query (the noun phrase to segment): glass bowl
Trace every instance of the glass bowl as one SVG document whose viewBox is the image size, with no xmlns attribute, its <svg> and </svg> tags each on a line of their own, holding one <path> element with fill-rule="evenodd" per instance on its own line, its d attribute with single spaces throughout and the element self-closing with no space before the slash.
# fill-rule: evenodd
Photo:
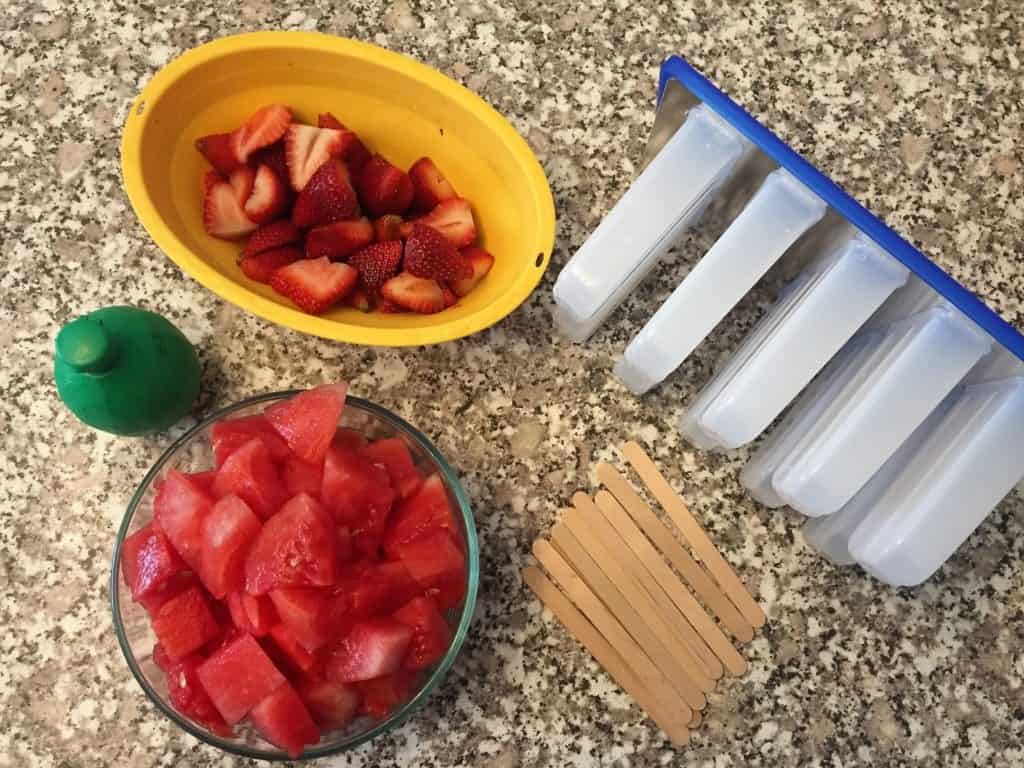
<svg viewBox="0 0 1024 768">
<path fill-rule="evenodd" d="M 121 571 L 120 560 L 124 538 L 151 522 L 156 481 L 172 468 L 189 473 L 214 467 L 209 434 L 213 425 L 224 418 L 244 416 L 262 412 L 268 405 L 298 393 L 294 390 L 252 397 L 213 413 L 171 445 L 146 475 L 131 500 L 119 530 L 114 551 L 110 583 L 111 603 L 116 634 L 129 668 L 148 697 L 164 715 L 193 736 L 224 751 L 251 758 L 270 760 L 289 760 L 288 754 L 265 741 L 245 722 L 238 724 L 235 737 L 227 738 L 215 734 L 175 710 L 168 701 L 165 678 L 151 657 L 155 639 L 146 610 L 132 601 Z M 447 616 L 454 635 L 443 659 L 426 676 L 417 692 L 387 718 L 378 722 L 362 716 L 340 731 L 324 733 L 319 743 L 304 750 L 302 760 L 339 754 L 401 725 L 435 690 L 453 663 L 467 634 L 476 598 L 479 576 L 479 551 L 470 503 L 453 469 L 427 438 L 399 417 L 384 408 L 359 398 L 348 396 L 339 426 L 357 429 L 372 439 L 397 436 L 405 441 L 418 468 L 426 475 L 437 473 L 443 480 L 453 509 L 457 509 L 466 548 L 466 593 L 462 605 L 452 609 Z"/>
</svg>

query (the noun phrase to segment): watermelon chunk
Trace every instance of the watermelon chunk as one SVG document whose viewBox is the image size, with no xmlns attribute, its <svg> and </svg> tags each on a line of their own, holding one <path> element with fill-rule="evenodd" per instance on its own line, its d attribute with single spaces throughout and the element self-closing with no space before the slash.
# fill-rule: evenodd
<svg viewBox="0 0 1024 768">
<path fill-rule="evenodd" d="M 216 475 L 216 469 L 193 473 L 185 475 L 189 478 L 207 494 L 212 496 L 213 490 L 213 481 Z"/>
<path fill-rule="evenodd" d="M 394 618 L 413 629 L 413 637 L 403 663 L 407 669 L 424 669 L 434 665 L 443 658 L 451 640 L 451 630 L 439 610 L 436 602 L 432 597 L 420 596 L 411 600 L 394 614 Z"/>
<path fill-rule="evenodd" d="M 413 670 L 402 669 L 390 675 L 366 681 L 356 683 L 355 686 L 362 696 L 362 712 L 377 720 L 383 720 L 389 715 L 401 704 L 408 700 L 418 687 L 420 674 Z"/>
<path fill-rule="evenodd" d="M 215 652 L 199 666 L 197 672 L 200 681 L 219 712 L 229 725 L 235 724 L 260 702 L 287 681 L 257 642 L 251 635 L 243 634 L 234 641 Z"/>
<path fill-rule="evenodd" d="M 216 466 L 220 468 L 231 454 L 254 438 L 259 437 L 264 443 L 273 461 L 281 461 L 289 457 L 289 448 L 264 415 L 251 415 L 217 422 L 212 428 L 210 434 Z"/>
<path fill-rule="evenodd" d="M 282 467 L 282 477 L 286 488 L 290 496 L 294 496 L 300 493 L 307 493 L 314 496 L 319 496 L 321 491 L 323 470 L 321 465 L 314 465 L 290 455 L 285 461 Z"/>
<path fill-rule="evenodd" d="M 417 541 L 398 548 L 396 553 L 409 572 L 412 578 L 436 598 L 440 609 L 444 611 L 458 604 L 465 595 L 466 577 L 464 571 L 464 556 L 445 530 L 435 532 Z"/>
<path fill-rule="evenodd" d="M 322 462 L 337 428 L 344 406 L 347 384 L 343 383 L 322 386 L 298 394 L 286 401 L 276 403 L 267 409 L 266 416 L 275 429 L 284 439 L 293 453 L 307 463 L 316 464 Z"/>
<path fill-rule="evenodd" d="M 249 548 L 258 535 L 262 527 L 258 518 L 240 497 L 230 494 L 220 499 L 202 522 L 202 547 L 199 574 L 206 587 L 214 597 L 222 599 L 232 592 L 238 592 L 244 588 L 245 576 L 244 572 L 245 558 Z"/>
<path fill-rule="evenodd" d="M 170 541 L 178 553 L 193 570 L 198 570 L 201 552 L 201 522 L 212 507 L 213 500 L 194 479 L 175 470 L 170 470 L 159 486 L 154 502 L 153 523 Z"/>
<path fill-rule="evenodd" d="M 223 497 L 229 494 L 236 494 L 263 520 L 272 516 L 287 498 L 287 494 L 265 444 L 261 438 L 253 438 L 231 454 L 220 468 L 214 481 L 214 492 L 217 497 Z"/>
<path fill-rule="evenodd" d="M 354 687 L 326 680 L 324 681 L 301 681 L 296 689 L 316 722 L 325 730 L 337 730 L 348 724 L 355 716 L 359 710 L 361 699 L 359 691 Z"/>
<path fill-rule="evenodd" d="M 321 590 L 298 588 L 273 589 L 269 594 L 282 621 L 305 649 L 312 652 L 323 646 L 327 639 L 324 622 L 327 605 L 326 597 Z"/>
<path fill-rule="evenodd" d="M 336 528 L 337 536 L 337 545 L 336 549 L 337 561 L 339 565 L 351 561 L 354 555 L 354 546 L 350 529 L 346 526 L 339 526 Z"/>
<path fill-rule="evenodd" d="M 336 567 L 336 533 L 321 505 L 310 494 L 299 494 L 286 503 L 276 515 L 266 522 L 248 554 L 245 567 L 247 592 L 253 595 L 263 595 L 273 589 L 287 587 L 329 586 L 334 583 Z"/>
<path fill-rule="evenodd" d="M 368 445 L 368 439 L 363 433 L 357 430 L 349 428 L 338 428 L 332 440 L 332 445 L 353 451 L 359 452 Z"/>
<path fill-rule="evenodd" d="M 402 564 L 396 562 L 362 567 L 338 581 L 332 591 L 324 621 L 330 637 L 342 637 L 357 623 L 370 618 L 385 616 L 404 604 L 422 590 Z"/>
<path fill-rule="evenodd" d="M 279 623 L 271 628 L 269 634 L 276 646 L 284 655 L 288 662 L 301 671 L 308 671 L 314 665 L 314 657 L 298 640 L 285 624 Z"/>
<path fill-rule="evenodd" d="M 165 674 L 169 698 L 172 705 L 178 712 L 194 720 L 212 732 L 223 737 L 232 737 L 232 731 L 216 709 L 199 681 L 197 670 L 202 660 L 198 655 L 191 654 L 176 662 L 171 660 L 165 649 L 158 642 L 153 651 L 153 660 Z"/>
<path fill-rule="evenodd" d="M 164 535 L 149 524 L 127 537 L 123 542 L 121 556 L 121 565 L 122 575 L 136 601 L 159 592 L 173 577 L 188 568 Z"/>
<path fill-rule="evenodd" d="M 137 601 L 152 617 L 169 600 L 192 587 L 201 587 L 201 583 L 195 574 L 190 571 L 184 571 L 176 574 L 166 581 L 157 589 L 138 599 Z"/>
<path fill-rule="evenodd" d="M 388 516 L 396 494 L 390 485 L 390 480 L 386 472 L 367 458 L 349 449 L 332 445 L 325 458 L 321 497 L 328 509 L 332 511 L 338 523 L 349 527 L 356 552 L 366 555 L 375 554 L 386 528 Z"/>
<path fill-rule="evenodd" d="M 233 624 L 241 631 L 250 633 L 256 637 L 262 637 L 268 634 L 271 627 L 279 622 L 279 618 L 271 600 L 266 596 L 255 596 L 242 592 L 234 592 L 227 595 L 227 600 Z"/>
<path fill-rule="evenodd" d="M 419 487 L 423 480 L 422 476 L 415 466 L 407 445 L 400 437 L 394 437 L 375 441 L 363 449 L 362 453 L 369 458 L 372 462 L 385 469 L 390 479 L 392 487 L 396 490 L 400 498 L 405 499 L 412 495 Z"/>
<path fill-rule="evenodd" d="M 452 509 L 444 484 L 439 475 L 434 474 L 427 478 L 413 495 L 397 504 L 382 541 L 382 547 L 388 556 L 394 558 L 402 547 L 419 540 L 439 530 L 447 531 L 454 541 L 461 544 L 461 527 Z"/>
<path fill-rule="evenodd" d="M 317 744 L 320 738 L 319 730 L 298 694 L 289 683 L 285 682 L 252 709 L 250 715 L 254 726 L 266 740 L 284 750 L 293 758 L 298 758 L 306 745 Z"/>
<path fill-rule="evenodd" d="M 394 618 L 373 619 L 358 623 L 330 652 L 327 662 L 326 672 L 328 679 L 338 682 L 347 683 L 371 679 L 391 674 L 400 668 L 413 635 L 412 629 Z"/>
<path fill-rule="evenodd" d="M 221 630 L 204 593 L 199 587 L 192 587 L 164 603 L 153 618 L 152 625 L 160 644 L 173 661 L 177 661 L 200 648 L 208 642 L 220 636 Z"/>
</svg>

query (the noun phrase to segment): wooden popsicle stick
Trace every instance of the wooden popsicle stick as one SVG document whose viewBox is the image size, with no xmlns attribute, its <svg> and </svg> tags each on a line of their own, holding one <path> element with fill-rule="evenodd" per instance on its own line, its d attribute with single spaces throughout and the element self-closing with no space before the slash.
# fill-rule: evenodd
<svg viewBox="0 0 1024 768">
<path fill-rule="evenodd" d="M 726 561 L 714 546 L 703 529 L 652 461 L 637 443 L 630 441 L 623 448 L 624 455 L 637 472 L 647 487 L 666 511 L 696 554 L 705 565 L 724 591 L 755 630 L 765 624 L 766 617 L 763 611 Z"/>
<path fill-rule="evenodd" d="M 732 676 L 743 675 L 746 670 L 746 662 L 686 587 L 674 574 L 651 543 L 636 525 L 616 499 L 608 491 L 599 491 L 595 498 L 595 504 L 646 568 L 665 595 L 692 626 Z"/>
<path fill-rule="evenodd" d="M 558 551 L 633 638 L 691 709 L 701 709 L 707 701 L 693 677 L 682 663 L 676 659 L 671 650 L 666 646 L 636 609 L 634 604 L 602 569 L 595 560 L 598 555 L 581 542 L 575 534 L 566 524 L 558 523 L 551 530 L 552 543 Z"/>
<path fill-rule="evenodd" d="M 679 572 L 700 599 L 719 619 L 727 630 L 740 642 L 749 642 L 754 637 L 753 628 L 702 567 L 694 560 L 636 491 L 631 484 L 610 465 L 602 463 L 597 466 L 598 477 L 622 505 L 635 522 Z"/>
<path fill-rule="evenodd" d="M 684 701 L 654 663 L 586 584 L 549 542 L 543 539 L 536 539 L 533 545 L 533 554 L 555 582 L 615 649 L 623 659 L 627 659 L 632 669 L 661 705 L 661 710 L 673 720 L 685 725 L 692 716 L 693 709 Z"/>
<path fill-rule="evenodd" d="M 694 713 L 689 722 L 688 726 L 690 730 L 695 730 L 701 725 L 702 721 L 701 713 L 699 711 Z"/>
<path fill-rule="evenodd" d="M 662 640 L 663 644 L 677 652 L 685 652 L 696 661 L 699 672 L 711 683 L 722 676 L 723 666 L 692 626 L 685 620 L 650 575 L 644 565 L 626 545 L 595 504 L 585 493 L 579 492 L 573 496 L 573 501 L 584 521 L 582 525 L 595 536 L 616 566 L 601 562 L 606 574 L 611 567 L 617 566 L 620 572 L 633 587 L 628 596 L 642 613 Z"/>
<path fill-rule="evenodd" d="M 558 588 L 536 567 L 529 566 L 522 571 L 523 580 L 563 625 L 590 653 L 623 690 L 634 699 L 641 708 L 669 738 L 675 745 L 685 745 L 689 739 L 688 727 L 664 713 L 662 704 L 633 671 L 622 657 L 601 634 Z M 700 721 L 699 714 L 695 712 L 698 725 Z"/>
</svg>

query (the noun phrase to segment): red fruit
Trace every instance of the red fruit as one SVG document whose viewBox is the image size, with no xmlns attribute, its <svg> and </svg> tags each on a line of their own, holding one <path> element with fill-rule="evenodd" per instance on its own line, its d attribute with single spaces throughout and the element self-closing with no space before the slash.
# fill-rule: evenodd
<svg viewBox="0 0 1024 768">
<path fill-rule="evenodd" d="M 339 526 L 337 529 L 337 560 L 339 564 L 346 563 L 352 559 L 354 552 L 354 548 L 351 531 L 347 526 Z"/>
<path fill-rule="evenodd" d="M 354 132 L 350 131 L 330 113 L 321 113 L 318 117 L 318 128 L 329 128 L 346 131 L 345 145 L 339 155 L 353 173 L 358 174 L 365 165 L 371 159 L 371 154 L 363 143 Z"/>
<path fill-rule="evenodd" d="M 262 226 L 254 232 L 247 242 L 241 255 L 243 259 L 263 252 L 278 249 L 284 246 L 301 242 L 302 238 L 302 232 L 287 219 L 282 219 Z"/>
<path fill-rule="evenodd" d="M 337 447 L 347 449 L 353 451 L 361 451 L 368 443 L 367 437 L 361 432 L 357 430 L 349 428 L 338 428 L 332 439 L 331 444 Z"/>
<path fill-rule="evenodd" d="M 209 135 L 196 139 L 195 144 L 197 150 L 201 153 L 217 172 L 226 176 L 242 164 L 235 154 L 232 144 L 232 133 L 221 133 Z"/>
<path fill-rule="evenodd" d="M 390 302 L 403 308 L 422 314 L 432 314 L 444 310 L 444 297 L 442 289 L 436 281 L 417 277 L 407 272 L 401 272 L 381 286 L 381 295 Z M 382 307 L 378 307 L 383 311 L 388 311 Z"/>
<path fill-rule="evenodd" d="M 123 578 L 130 588 L 133 600 L 137 601 L 160 591 L 163 586 L 177 574 L 187 570 L 188 566 L 181 558 L 164 535 L 149 524 L 126 538 L 123 543 L 121 554 L 121 566 Z"/>
<path fill-rule="evenodd" d="M 245 567 L 247 593 L 254 595 L 263 595 L 274 589 L 289 587 L 329 586 L 335 581 L 336 535 L 321 505 L 309 494 L 299 494 L 286 503 L 276 515 L 266 522 L 248 554 Z"/>
<path fill-rule="evenodd" d="M 267 164 L 261 164 L 256 171 L 252 189 L 244 204 L 244 210 L 248 218 L 258 224 L 262 224 L 272 221 L 284 210 L 290 200 L 290 191 L 285 182 Z"/>
<path fill-rule="evenodd" d="M 259 109 L 240 127 L 232 135 L 232 146 L 235 154 L 240 162 L 247 162 L 251 154 L 276 142 L 284 136 L 289 127 L 292 117 L 290 110 L 286 106 L 274 104 Z"/>
<path fill-rule="evenodd" d="M 361 701 L 361 696 L 357 689 L 344 684 L 327 681 L 302 681 L 297 685 L 297 690 L 314 719 L 324 730 L 337 730 L 348 724 L 358 712 Z"/>
<path fill-rule="evenodd" d="M 287 681 L 254 638 L 250 635 L 244 634 L 216 651 L 198 667 L 197 673 L 203 687 L 224 719 L 233 726 L 255 706 Z"/>
<path fill-rule="evenodd" d="M 233 625 L 242 632 L 251 632 L 248 616 L 241 598 L 244 593 L 240 592 L 234 592 L 226 595 L 226 601 Z"/>
<path fill-rule="evenodd" d="M 297 227 L 310 227 L 353 218 L 359 215 L 359 208 L 354 189 L 352 187 L 347 167 L 339 159 L 333 158 L 324 162 L 299 193 L 290 218 Z"/>
<path fill-rule="evenodd" d="M 454 189 L 429 157 L 423 157 L 416 161 L 409 170 L 409 176 L 414 189 L 413 209 L 425 212 L 433 210 L 440 202 L 458 197 Z"/>
<path fill-rule="evenodd" d="M 314 496 L 319 496 L 322 482 L 322 465 L 312 464 L 291 455 L 285 462 L 282 468 L 282 476 L 287 490 L 290 496 L 294 496 L 300 493 L 307 493 Z"/>
<path fill-rule="evenodd" d="M 286 682 L 252 709 L 250 716 L 258 732 L 269 742 L 283 749 L 293 758 L 298 758 L 306 746 L 316 744 L 320 738 L 320 732 L 299 696 L 291 685 Z"/>
<path fill-rule="evenodd" d="M 435 596 L 441 610 L 448 610 L 461 600 L 465 592 L 464 556 L 446 531 L 437 531 L 412 543 L 395 547 L 395 551 L 400 561 L 405 565 L 413 579 Z"/>
<path fill-rule="evenodd" d="M 360 200 L 371 215 L 376 217 L 388 214 L 404 214 L 412 201 L 414 192 L 412 183 L 408 175 L 379 155 L 374 155 L 361 170 L 357 182 Z"/>
<path fill-rule="evenodd" d="M 413 629 L 413 637 L 403 663 L 406 668 L 415 669 L 424 669 L 435 664 L 444 657 L 451 639 L 451 630 L 438 608 L 436 601 L 432 597 L 421 596 L 413 599 L 393 614 L 394 618 Z"/>
<path fill-rule="evenodd" d="M 202 661 L 200 656 L 192 654 L 176 662 L 170 659 L 165 649 L 158 642 L 153 651 L 153 660 L 164 673 L 166 678 L 168 697 L 173 707 L 180 713 L 193 720 L 214 733 L 223 737 L 230 737 L 233 732 L 217 711 L 198 678 L 197 670 Z"/>
<path fill-rule="evenodd" d="M 296 668 L 304 672 L 312 668 L 315 660 L 312 654 L 301 645 L 295 636 L 284 623 L 278 623 L 270 629 L 269 634 L 275 645 L 283 654 L 285 659 Z"/>
<path fill-rule="evenodd" d="M 273 625 L 279 623 L 279 618 L 269 596 L 253 596 L 243 592 L 234 592 L 227 595 L 227 602 L 232 622 L 240 631 L 249 633 L 257 637 L 265 636 Z"/>
<path fill-rule="evenodd" d="M 322 590 L 303 588 L 282 588 L 271 590 L 269 595 L 281 620 L 300 644 L 309 652 L 314 652 L 326 642 L 325 622 L 327 602 Z"/>
<path fill-rule="evenodd" d="M 319 168 L 331 158 L 339 154 L 345 146 L 345 132 L 340 130 L 326 129 L 292 123 L 285 136 L 285 153 L 291 186 L 297 191 L 301 191 Z"/>
<path fill-rule="evenodd" d="M 201 522 L 213 505 L 213 500 L 193 479 L 175 470 L 170 470 L 159 486 L 154 502 L 154 526 L 168 538 L 177 552 L 193 570 L 198 569 L 201 550 Z"/>
<path fill-rule="evenodd" d="M 243 165 L 233 171 L 228 177 L 228 181 L 231 186 L 240 205 L 244 206 L 252 192 L 255 182 L 256 172 L 252 168 Z"/>
<path fill-rule="evenodd" d="M 232 494 L 219 500 L 202 522 L 202 550 L 199 573 L 204 585 L 215 598 L 223 599 L 230 593 L 244 589 L 244 572 L 245 558 L 249 547 L 258 535 L 262 526 L 258 518 L 240 497 Z"/>
<path fill-rule="evenodd" d="M 191 588 L 202 585 L 192 571 L 182 571 L 172 576 L 159 587 L 146 595 L 135 600 L 152 616 L 169 600 Z"/>
<path fill-rule="evenodd" d="M 440 530 L 447 532 L 454 542 L 461 542 L 461 528 L 454 514 L 443 482 L 438 474 L 433 474 L 424 481 L 415 494 L 400 502 L 395 509 L 382 542 L 383 549 L 390 558 L 397 558 L 400 550 L 404 546 L 420 540 Z"/>
<path fill-rule="evenodd" d="M 392 486 L 398 493 L 400 498 L 405 499 L 414 493 L 419 487 L 422 481 L 422 477 L 414 464 L 407 445 L 401 438 L 395 437 L 377 440 L 363 449 L 362 453 L 374 463 L 384 468 L 388 475 Z"/>
<path fill-rule="evenodd" d="M 405 258 L 404 267 L 406 271 L 418 277 L 440 280 L 464 279 L 471 276 L 472 272 L 468 262 L 446 239 L 440 232 L 428 226 L 414 224 L 405 245 Z"/>
<path fill-rule="evenodd" d="M 429 226 L 442 233 L 455 248 L 461 248 L 471 245 L 476 240 L 477 232 L 475 223 L 470 205 L 466 200 L 459 198 L 453 198 L 440 203 L 429 213 L 403 225 L 403 234 L 408 234 L 414 224 L 421 224 Z"/>
<path fill-rule="evenodd" d="M 395 314 L 404 313 L 408 311 L 403 307 L 387 299 L 382 299 L 378 301 L 376 309 L 380 312 L 384 314 Z"/>
<path fill-rule="evenodd" d="M 355 686 L 363 697 L 362 710 L 365 714 L 377 720 L 383 720 L 389 715 L 401 704 L 411 697 L 418 685 L 420 674 L 415 671 L 402 669 L 389 676 L 357 683 Z"/>
<path fill-rule="evenodd" d="M 402 259 L 403 249 L 401 241 L 394 241 L 378 242 L 363 248 L 355 253 L 349 258 L 348 263 L 358 270 L 362 284 L 371 288 L 377 288 L 396 274 Z"/>
<path fill-rule="evenodd" d="M 373 241 L 373 226 L 366 217 L 344 221 L 339 221 L 312 229 L 306 236 L 306 258 L 314 259 L 324 257 L 334 260 L 341 260 Z"/>
<path fill-rule="evenodd" d="M 211 430 L 211 440 L 216 464 L 219 468 L 233 452 L 256 437 L 261 438 L 273 461 L 281 461 L 289 456 L 288 446 L 264 415 L 252 415 L 222 420 L 216 423 Z"/>
<path fill-rule="evenodd" d="M 318 114 L 317 126 L 320 128 L 325 128 L 345 131 L 347 130 L 346 126 L 339 121 L 334 115 L 328 112 Z"/>
<path fill-rule="evenodd" d="M 250 164 L 254 167 L 264 164 L 269 166 L 285 184 L 290 191 L 289 200 L 295 193 L 290 187 L 289 178 L 290 177 L 285 152 L 285 144 L 283 140 L 278 140 L 269 146 L 257 151 L 250 159 Z"/>
<path fill-rule="evenodd" d="M 325 257 L 318 259 L 304 259 L 280 268 L 271 276 L 270 285 L 279 294 L 289 299 L 305 312 L 312 314 L 322 314 L 347 296 L 355 287 L 358 277 L 357 271 L 345 263 L 333 263 Z"/>
<path fill-rule="evenodd" d="M 413 636 L 413 631 L 404 624 L 391 618 L 373 619 L 358 623 L 331 651 L 327 661 L 326 673 L 329 680 L 345 683 L 367 680 L 391 674 L 399 669 Z"/>
<path fill-rule="evenodd" d="M 389 214 L 375 220 L 373 223 L 375 240 L 378 242 L 402 239 L 401 231 L 402 219 L 399 215 Z"/>
<path fill-rule="evenodd" d="M 196 473 L 186 474 L 192 481 L 208 494 L 212 494 L 212 486 L 214 478 L 216 474 L 216 469 Z"/>
<path fill-rule="evenodd" d="M 219 498 L 231 494 L 237 494 L 262 520 L 272 516 L 287 497 L 280 477 L 262 436 L 254 437 L 230 454 L 218 471 L 214 484 L 215 495 Z"/>
<path fill-rule="evenodd" d="M 254 231 L 258 225 L 247 217 L 243 208 L 243 201 L 239 200 L 236 191 L 229 182 L 223 180 L 215 172 L 209 172 L 204 180 L 203 221 L 207 234 L 223 239 L 232 240 L 240 239 Z M 244 179 L 244 173 L 238 177 L 240 184 Z"/>
<path fill-rule="evenodd" d="M 390 614 L 423 590 L 412 578 L 405 566 L 399 562 L 386 562 L 372 565 L 359 564 L 338 581 L 333 590 L 325 619 L 325 623 L 332 636 L 341 636 L 357 622 Z"/>
<path fill-rule="evenodd" d="M 152 620 L 152 627 L 161 645 L 166 651 L 171 660 L 178 661 L 220 635 L 221 629 L 201 588 L 193 587 L 172 598 L 162 605 Z"/>
<path fill-rule="evenodd" d="M 487 274 L 494 264 L 494 257 L 489 253 L 481 248 L 471 246 L 460 251 L 469 264 L 472 274 L 467 278 L 451 281 L 451 288 L 456 296 L 463 297 L 472 291 Z"/>
<path fill-rule="evenodd" d="M 323 385 L 300 393 L 284 401 L 276 403 L 266 410 L 265 415 L 279 435 L 284 438 L 292 452 L 301 459 L 312 464 L 321 464 L 334 437 L 344 408 L 347 385 L 344 381 L 336 384 Z"/>
<path fill-rule="evenodd" d="M 456 305 L 458 302 L 458 296 L 446 284 L 441 285 L 446 309 Z"/>
<path fill-rule="evenodd" d="M 333 512 L 336 521 L 340 524 L 349 526 L 357 550 L 365 554 L 375 552 L 386 527 L 387 517 L 395 497 L 387 473 L 367 458 L 351 450 L 333 445 L 328 451 L 324 464 L 324 472 L 321 496 L 326 507 Z"/>
<path fill-rule="evenodd" d="M 371 312 L 372 306 L 368 293 L 362 288 L 357 286 L 349 295 L 346 299 L 345 303 L 349 306 L 362 312 Z"/>
<path fill-rule="evenodd" d="M 269 284 L 274 272 L 283 267 L 295 262 L 303 257 L 302 252 L 292 245 L 264 252 L 252 256 L 244 257 L 239 261 L 239 266 L 243 273 L 250 279 L 265 284 Z"/>
</svg>

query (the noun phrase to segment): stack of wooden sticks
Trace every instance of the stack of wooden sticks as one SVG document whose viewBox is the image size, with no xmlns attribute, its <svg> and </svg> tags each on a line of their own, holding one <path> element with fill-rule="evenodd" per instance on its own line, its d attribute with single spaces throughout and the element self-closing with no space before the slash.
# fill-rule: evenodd
<svg viewBox="0 0 1024 768">
<path fill-rule="evenodd" d="M 690 731 L 699 726 L 707 695 L 723 675 L 740 676 L 746 672 L 746 662 L 730 640 L 746 644 L 766 621 L 764 613 L 652 461 L 635 442 L 624 445 L 622 453 L 680 533 L 682 542 L 648 505 L 627 479 L 607 463 L 599 465 L 596 473 L 605 487 L 592 498 L 578 491 L 547 539 L 534 541 L 533 553 L 546 573 L 532 565 L 523 570 L 523 580 L 676 745 L 688 743 Z"/>
</svg>

